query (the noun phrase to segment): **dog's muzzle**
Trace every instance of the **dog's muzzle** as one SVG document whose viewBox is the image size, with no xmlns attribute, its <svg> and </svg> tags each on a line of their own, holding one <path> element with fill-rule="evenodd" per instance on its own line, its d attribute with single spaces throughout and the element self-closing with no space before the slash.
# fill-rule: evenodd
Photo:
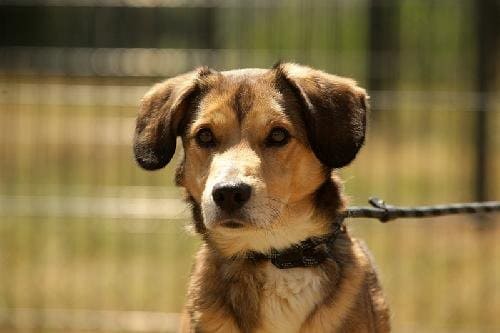
<svg viewBox="0 0 500 333">
<path fill-rule="evenodd" d="M 232 213 L 239 209 L 243 207 L 246 202 L 250 199 L 252 191 L 252 187 L 247 184 L 241 182 L 237 183 L 227 182 L 223 182 L 217 184 L 213 187 L 212 194 L 213 199 L 217 206 L 223 211 L 227 213 Z"/>
</svg>

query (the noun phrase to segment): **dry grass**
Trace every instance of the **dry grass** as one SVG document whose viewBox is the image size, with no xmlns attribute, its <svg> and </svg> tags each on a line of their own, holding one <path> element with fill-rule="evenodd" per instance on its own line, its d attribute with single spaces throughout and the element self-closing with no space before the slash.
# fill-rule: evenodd
<svg viewBox="0 0 500 333">
<path fill-rule="evenodd" d="M 198 240 L 185 232 L 183 220 L 89 218 L 5 215 L 7 208 L 0 205 L 0 308 L 122 310 L 158 311 L 168 313 L 179 312 L 183 304 L 185 285 Z M 498 216 L 481 231 L 474 220 L 462 218 L 394 222 L 384 225 L 366 221 L 350 221 L 353 233 L 366 241 L 374 254 L 392 307 L 395 332 L 500 332 L 500 244 L 500 221 Z M 107 107 L 0 103 L 0 196 L 11 197 L 20 195 L 74 197 L 179 197 L 179 192 L 171 188 L 174 163 L 161 172 L 145 173 L 133 163 L 130 145 L 135 107 Z M 472 127 L 474 113 L 448 108 L 444 105 L 422 106 L 422 112 L 406 111 L 407 103 L 402 100 L 399 112 L 385 111 L 374 117 L 367 144 L 354 164 L 342 173 L 353 204 L 364 204 L 368 196 L 375 194 L 395 204 L 423 204 L 473 200 L 473 153 Z M 500 198 L 500 154 L 491 154 L 490 198 Z M 492 130 L 491 151 L 499 151 L 500 134 Z M 14 332 L 16 327 L 7 327 L 0 317 L 0 332 Z M 9 211 L 26 212 L 26 207 L 8 207 Z M 492 124 L 500 124 L 500 113 L 495 112 Z M 124 189 L 109 194 L 101 188 Z"/>
</svg>

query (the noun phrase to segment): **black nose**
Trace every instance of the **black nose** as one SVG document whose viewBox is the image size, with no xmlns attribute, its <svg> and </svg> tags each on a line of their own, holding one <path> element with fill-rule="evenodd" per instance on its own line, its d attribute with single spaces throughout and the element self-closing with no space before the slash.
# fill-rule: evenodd
<svg viewBox="0 0 500 333">
<path fill-rule="evenodd" d="M 223 210 L 229 212 L 236 210 L 242 207 L 249 199 L 251 195 L 251 187 L 244 183 L 219 183 L 214 186 L 212 193 L 212 196 L 216 204 Z"/>
</svg>

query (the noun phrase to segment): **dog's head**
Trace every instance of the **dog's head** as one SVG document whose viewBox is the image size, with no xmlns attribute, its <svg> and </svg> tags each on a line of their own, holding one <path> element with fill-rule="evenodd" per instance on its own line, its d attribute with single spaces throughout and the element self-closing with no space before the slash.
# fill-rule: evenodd
<svg viewBox="0 0 500 333">
<path fill-rule="evenodd" d="M 174 155 L 177 135 L 183 139 L 184 159 L 177 172 L 177 183 L 185 188 L 192 203 L 197 229 L 226 253 L 231 255 L 246 250 L 266 250 L 270 247 L 279 248 L 313 235 L 325 233 L 325 224 L 308 222 L 317 212 L 317 192 L 333 184 L 330 177 L 332 169 L 341 168 L 353 160 L 364 141 L 366 121 L 366 94 L 354 81 L 295 64 L 280 64 L 269 70 L 253 69 L 218 72 L 203 68 L 168 80 L 153 87 L 143 98 L 136 128 L 134 147 L 137 162 L 145 169 L 152 170 L 164 167 Z M 335 193 L 322 193 L 335 196 L 337 210 L 341 203 L 339 190 L 335 184 Z"/>
</svg>

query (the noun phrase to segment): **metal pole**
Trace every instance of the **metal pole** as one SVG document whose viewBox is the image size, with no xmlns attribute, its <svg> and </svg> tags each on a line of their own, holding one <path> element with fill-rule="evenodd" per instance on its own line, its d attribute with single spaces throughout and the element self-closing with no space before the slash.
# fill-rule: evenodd
<svg viewBox="0 0 500 333">
<path fill-rule="evenodd" d="M 485 201 L 488 197 L 488 190 L 487 186 L 488 182 L 488 125 L 489 111 L 488 98 L 495 72 L 495 62 L 498 51 L 498 43 L 496 43 L 496 13 L 498 13 L 498 6 L 496 0 L 483 0 L 479 1 L 474 1 L 476 37 L 477 45 L 476 52 L 476 88 L 477 92 L 476 103 L 477 108 L 476 116 L 475 139 L 476 148 L 475 163 L 475 201 Z"/>
<path fill-rule="evenodd" d="M 399 37 L 398 33 L 399 29 L 399 5 L 398 1 L 386 0 L 370 0 L 368 9 L 369 13 L 368 36 L 368 49 L 369 53 L 368 60 L 368 76 L 367 81 L 369 91 L 374 91 L 394 89 L 398 74 L 399 50 Z M 373 117 L 378 117 L 374 113 Z"/>
</svg>

